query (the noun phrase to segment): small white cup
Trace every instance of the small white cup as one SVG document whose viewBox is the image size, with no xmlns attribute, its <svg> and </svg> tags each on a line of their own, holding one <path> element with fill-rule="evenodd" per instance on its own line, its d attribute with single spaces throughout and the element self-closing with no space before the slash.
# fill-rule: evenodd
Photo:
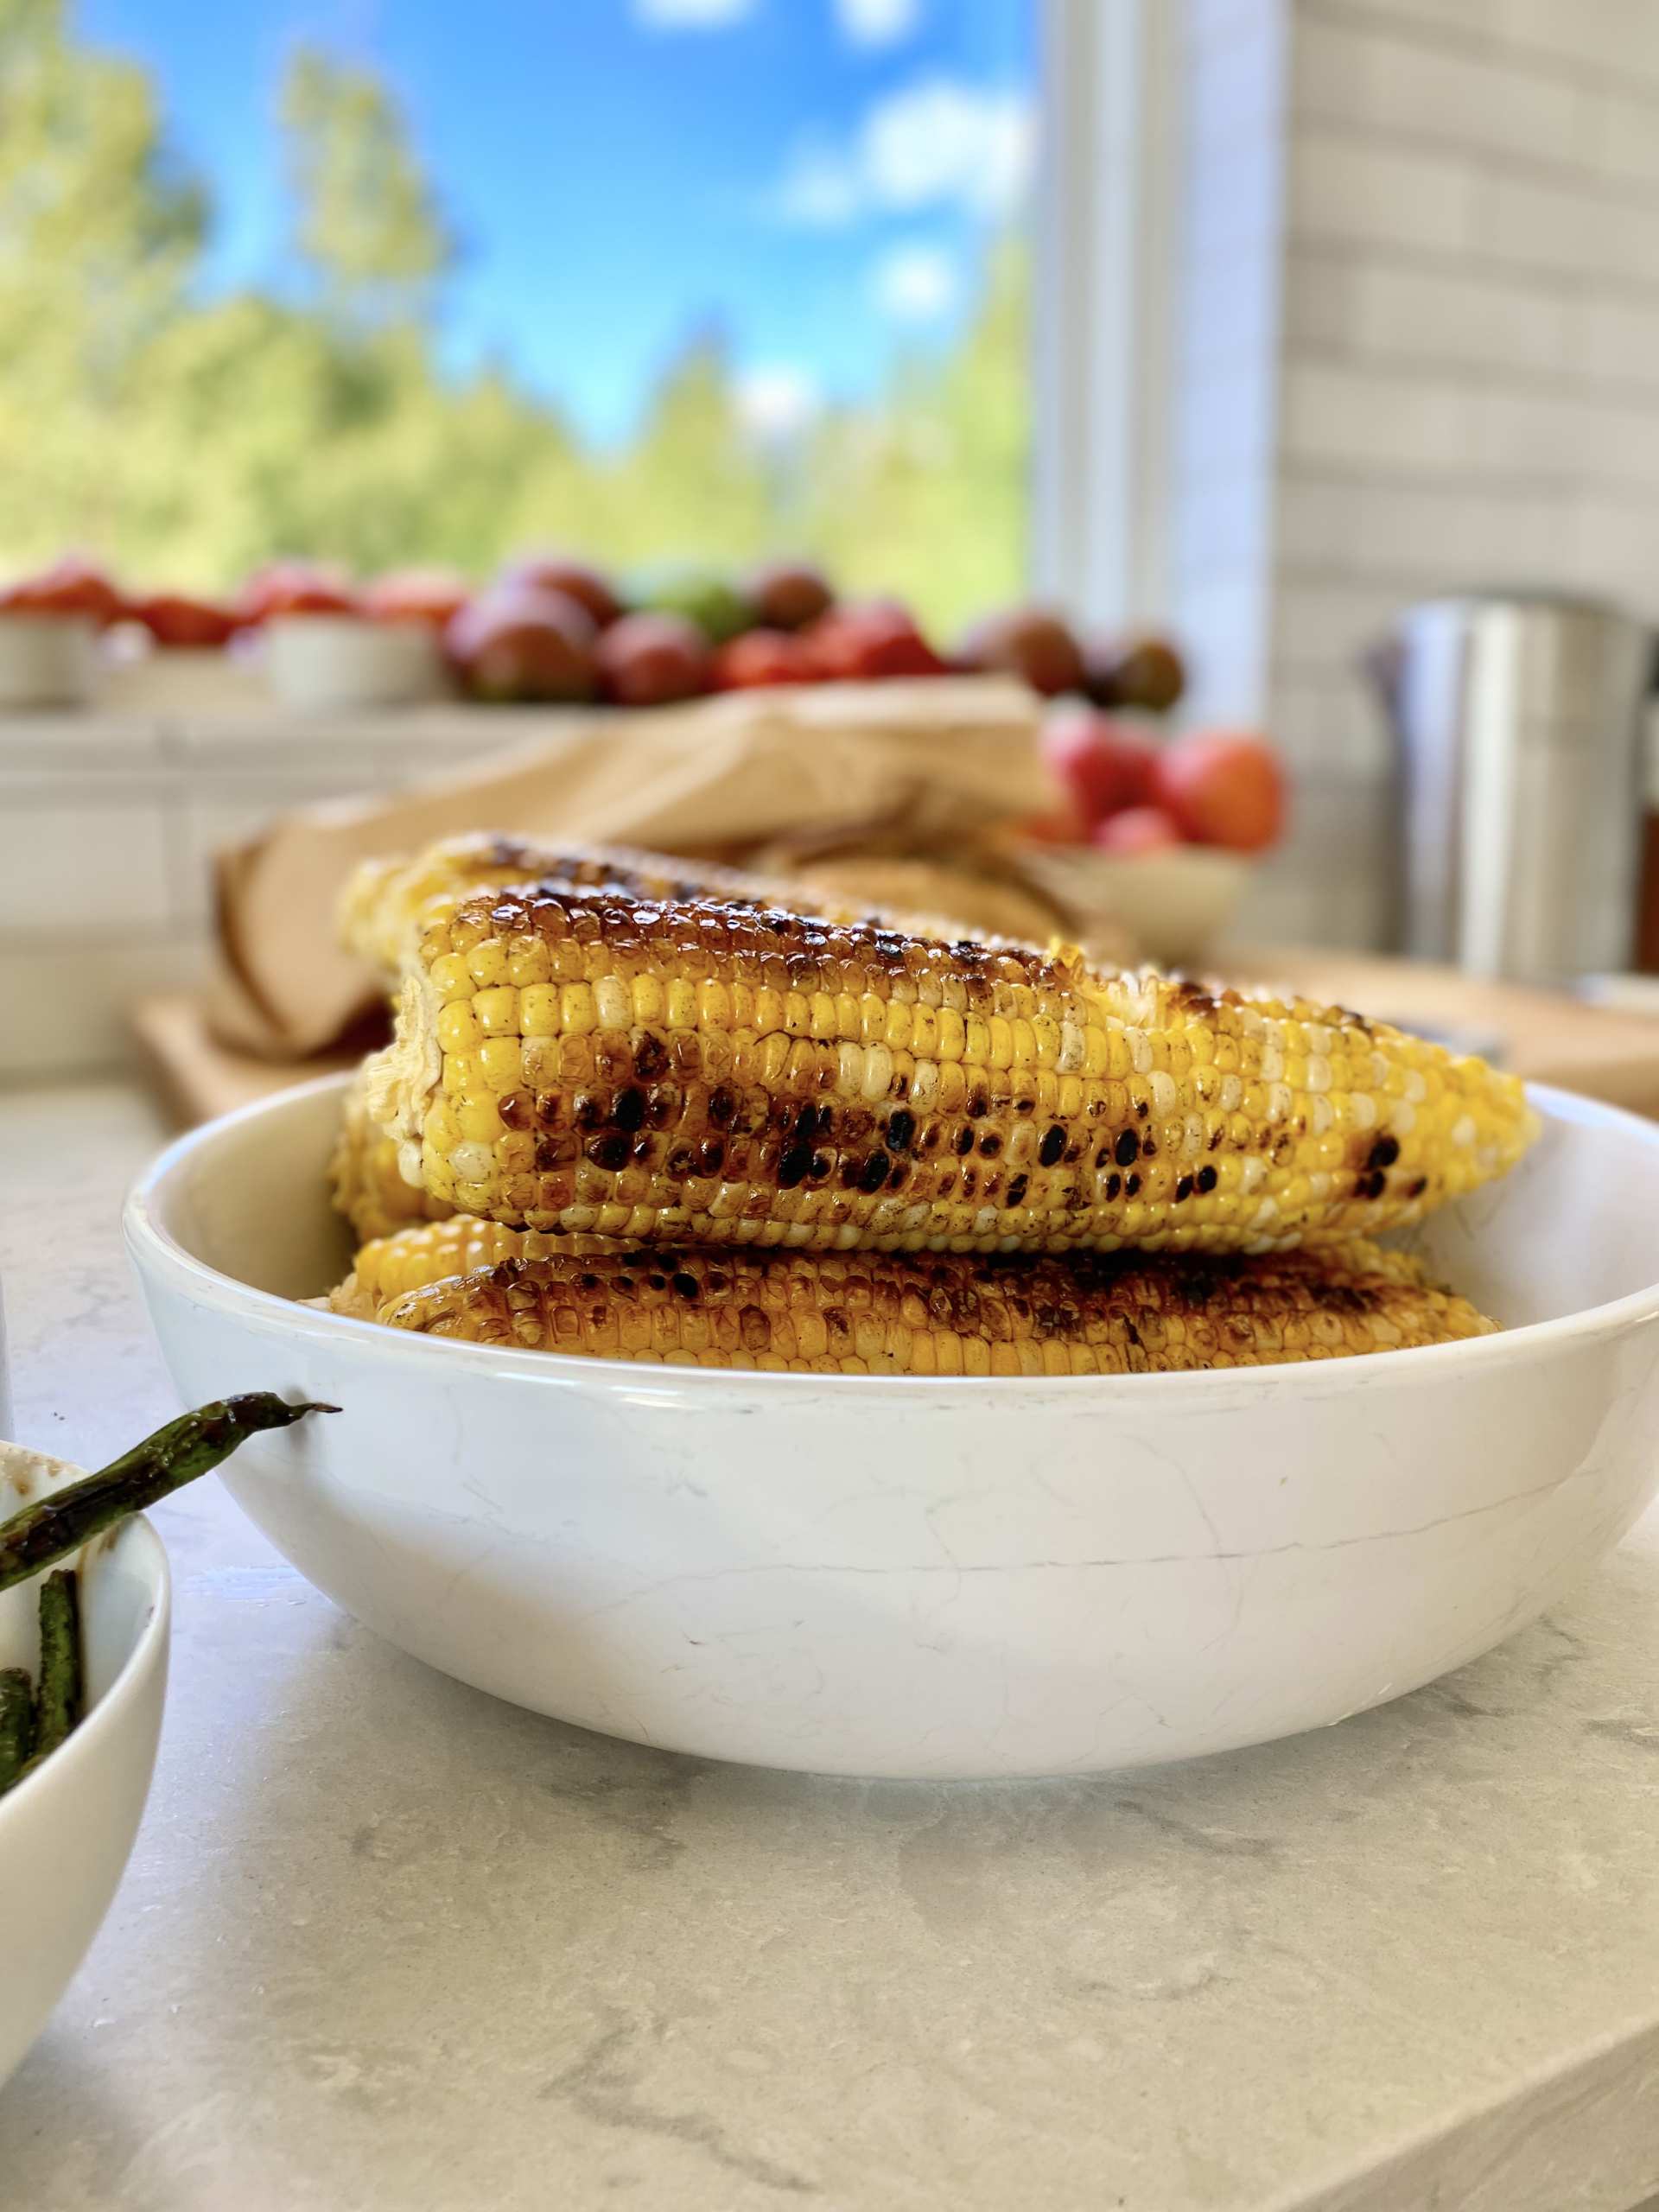
<svg viewBox="0 0 1659 2212">
<path fill-rule="evenodd" d="M 305 712 L 417 703 L 443 696 L 443 666 L 435 634 L 426 624 L 378 621 L 354 615 L 317 612 L 274 615 L 264 625 L 264 658 L 270 688 L 283 704 Z"/>
<path fill-rule="evenodd" d="M 93 689 L 97 629 L 85 615 L 42 613 L 0 608 L 0 711 L 85 705 Z"/>
</svg>

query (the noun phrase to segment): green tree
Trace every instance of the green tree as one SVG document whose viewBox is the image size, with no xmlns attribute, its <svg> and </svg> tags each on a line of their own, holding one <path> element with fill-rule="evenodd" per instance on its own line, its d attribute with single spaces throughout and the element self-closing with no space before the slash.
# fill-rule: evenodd
<svg viewBox="0 0 1659 2212">
<path fill-rule="evenodd" d="M 290 280 L 276 292 L 203 301 L 194 293 L 207 213 L 204 195 L 169 153 L 151 82 L 142 67 L 81 44 L 64 0 L 0 0 L 0 558 L 14 568 L 82 543 L 149 583 L 215 590 L 276 552 L 329 556 L 361 570 L 429 559 L 483 575 L 526 542 L 556 541 L 626 569 L 671 558 L 736 567 L 765 550 L 814 550 L 850 590 L 897 590 L 944 630 L 1019 588 L 1023 563 L 1027 254 L 1011 239 L 992 258 L 976 318 L 952 353 L 901 362 L 876 404 L 833 414 L 791 451 L 762 446 L 743 420 L 727 345 L 717 328 L 694 333 L 666 369 L 633 440 L 612 454 L 584 451 L 556 407 L 494 365 L 459 380 L 441 370 L 434 338 L 454 242 L 393 93 L 376 75 L 305 47 L 292 57 L 280 105 L 292 200 Z"/>
<path fill-rule="evenodd" d="M 942 359 L 902 364 L 878 409 L 840 411 L 826 420 L 804 473 L 808 501 L 801 533 L 849 588 L 901 592 L 947 637 L 977 613 L 1020 595 L 1026 569 L 1027 480 L 1029 449 L 1029 251 L 1022 238 L 1003 239 L 989 258 L 980 308 L 963 341 Z"/>
<path fill-rule="evenodd" d="M 87 50 L 75 41 L 60 0 L 0 0 L 0 541 L 14 559 L 41 558 L 68 543 L 105 543 L 118 532 L 129 459 L 109 430 L 136 358 L 182 313 L 204 227 L 205 197 L 168 151 L 149 75 L 137 64 Z"/>
<path fill-rule="evenodd" d="M 411 144 L 403 112 L 389 87 L 372 72 L 338 62 L 316 47 L 298 47 L 289 62 L 280 104 L 294 213 L 293 247 L 305 289 L 316 297 L 326 313 L 359 334 L 395 324 L 424 325 L 432 318 L 437 284 L 454 260 L 454 245 Z"/>
<path fill-rule="evenodd" d="M 718 327 L 694 333 L 664 372 L 633 441 L 607 465 L 595 470 L 588 539 L 605 557 L 626 564 L 686 561 L 715 564 L 747 561 L 766 545 L 770 512 L 766 479 L 736 399 L 728 346 Z"/>
</svg>

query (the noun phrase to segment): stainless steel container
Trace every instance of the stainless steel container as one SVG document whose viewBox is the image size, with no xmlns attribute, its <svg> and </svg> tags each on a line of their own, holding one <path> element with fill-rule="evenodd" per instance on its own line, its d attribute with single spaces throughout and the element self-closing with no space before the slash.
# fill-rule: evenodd
<svg viewBox="0 0 1659 2212">
<path fill-rule="evenodd" d="M 1609 605 L 1541 595 L 1470 595 L 1427 601 L 1408 611 L 1370 661 L 1396 731 L 1399 764 L 1400 942 L 1413 957 L 1454 963 L 1476 975 L 1548 983 L 1629 965 L 1633 938 L 1640 830 L 1638 729 L 1653 661 L 1649 629 Z"/>
</svg>

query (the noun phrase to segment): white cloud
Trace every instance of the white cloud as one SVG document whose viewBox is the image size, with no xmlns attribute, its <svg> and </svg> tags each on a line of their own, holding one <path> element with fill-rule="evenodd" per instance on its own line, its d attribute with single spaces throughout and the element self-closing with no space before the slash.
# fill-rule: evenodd
<svg viewBox="0 0 1659 2212">
<path fill-rule="evenodd" d="M 632 0 L 635 17 L 650 29 L 721 29 L 741 21 L 753 11 L 757 0 Z"/>
<path fill-rule="evenodd" d="M 1018 207 L 1029 179 L 1034 147 L 1034 113 L 1028 99 L 1013 92 L 986 91 L 936 74 L 877 101 L 869 108 L 849 144 L 839 149 L 817 137 L 798 143 L 771 203 L 780 219 L 810 227 L 843 228 L 862 215 L 913 212 L 952 205 L 985 219 L 1002 219 Z"/>
<path fill-rule="evenodd" d="M 737 378 L 735 397 L 738 409 L 746 428 L 755 436 L 766 441 L 787 439 L 804 430 L 822 409 L 823 397 L 817 381 L 808 372 L 790 365 L 758 365 L 741 372 Z"/>
<path fill-rule="evenodd" d="M 896 246 L 876 263 L 873 275 L 874 295 L 881 311 L 894 321 L 915 323 L 933 321 L 948 314 L 957 302 L 962 290 L 960 269 L 955 257 L 945 251 L 928 245 Z"/>
<path fill-rule="evenodd" d="M 858 46 L 878 47 L 897 43 L 914 35 L 921 15 L 920 0 L 836 0 L 836 18 L 842 33 L 849 41 Z"/>
<path fill-rule="evenodd" d="M 861 134 L 863 165 L 875 198 L 901 210 L 956 199 L 986 215 L 1004 213 L 1020 198 L 1029 171 L 1034 123 L 1028 102 L 1016 94 L 984 92 L 936 77 L 875 105 L 867 118 Z"/>
<path fill-rule="evenodd" d="M 835 229 L 851 224 L 861 211 L 862 199 L 860 180 L 846 156 L 819 141 L 810 140 L 798 143 L 785 176 L 771 203 L 779 219 L 809 228 Z"/>
</svg>

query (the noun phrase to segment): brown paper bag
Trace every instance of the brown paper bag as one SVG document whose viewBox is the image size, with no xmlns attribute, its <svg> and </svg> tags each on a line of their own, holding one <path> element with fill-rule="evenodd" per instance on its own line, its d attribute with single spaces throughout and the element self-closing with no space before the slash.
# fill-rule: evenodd
<svg viewBox="0 0 1659 2212">
<path fill-rule="evenodd" d="M 378 979 L 336 944 L 334 911 L 343 884 L 361 859 L 416 849 L 438 837 L 490 830 L 555 841 L 628 843 L 689 856 L 737 860 L 764 842 L 830 819 L 902 818 L 932 850 L 1050 803 L 1052 795 L 1036 753 L 1037 702 L 1021 685 L 998 678 L 971 677 L 732 693 L 676 709 L 596 712 L 531 745 L 503 752 L 455 777 L 421 783 L 390 797 L 319 804 L 276 818 L 262 834 L 217 855 L 217 950 L 209 996 L 209 1025 L 221 1042 L 272 1058 L 300 1058 L 329 1046 L 378 1001 Z"/>
</svg>

